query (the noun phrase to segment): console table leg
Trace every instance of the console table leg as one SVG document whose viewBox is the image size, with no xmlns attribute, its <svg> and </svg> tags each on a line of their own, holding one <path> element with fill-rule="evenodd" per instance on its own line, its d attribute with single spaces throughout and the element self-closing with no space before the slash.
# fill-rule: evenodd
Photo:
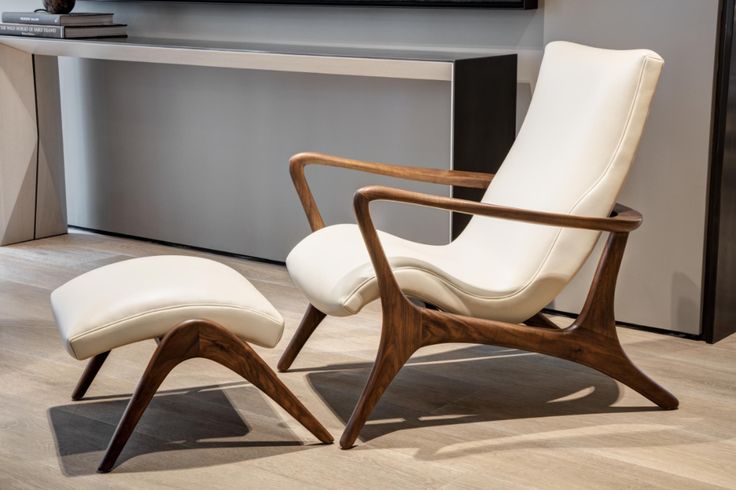
<svg viewBox="0 0 736 490">
<path fill-rule="evenodd" d="M 67 233 L 67 225 L 63 143 L 58 61 L 56 57 L 35 55 L 34 59 L 39 141 L 37 194 L 35 239 Z"/>
<path fill-rule="evenodd" d="M 6 245 L 66 232 L 66 219 L 62 141 L 57 61 L 55 57 L 38 57 L 10 47 L 0 45 L 0 245 Z"/>
<path fill-rule="evenodd" d="M 33 59 L 30 54 L 8 47 L 0 45 L 0 246 L 33 239 L 35 235 L 35 217 L 38 146 Z"/>
</svg>

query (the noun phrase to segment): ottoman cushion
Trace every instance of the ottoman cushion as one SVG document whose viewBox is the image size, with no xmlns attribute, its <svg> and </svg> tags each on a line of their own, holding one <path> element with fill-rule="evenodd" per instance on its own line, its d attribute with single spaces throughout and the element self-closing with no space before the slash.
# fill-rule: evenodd
<svg viewBox="0 0 736 490">
<path fill-rule="evenodd" d="M 51 294 L 51 304 L 62 337 L 70 354 L 78 359 L 84 359 L 126 344 L 161 336 L 179 323 L 194 319 L 205 319 L 218 323 L 246 341 L 265 347 L 274 347 L 282 337 L 284 321 L 280 314 L 260 292 L 242 275 L 228 266 L 209 259 L 181 256 L 154 256 L 128 260 L 108 265 L 86 273 L 61 286 Z"/>
</svg>

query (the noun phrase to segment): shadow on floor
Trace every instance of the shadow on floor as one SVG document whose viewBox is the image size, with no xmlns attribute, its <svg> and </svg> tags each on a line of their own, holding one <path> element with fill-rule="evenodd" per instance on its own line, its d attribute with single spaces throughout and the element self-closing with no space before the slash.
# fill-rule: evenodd
<svg viewBox="0 0 736 490">
<path fill-rule="evenodd" d="M 394 432 L 408 429 L 559 416 L 661 411 L 642 396 L 636 406 L 613 406 L 621 396 L 619 385 L 613 380 L 591 369 L 567 361 L 518 350 L 482 345 L 476 345 L 438 354 L 415 355 L 399 373 L 382 397 L 361 433 L 361 440 L 365 442 Z M 368 377 L 372 363 L 355 363 L 302 369 L 316 392 L 344 423 L 348 420 Z M 428 459 L 458 456 L 450 451 L 442 451 L 449 440 L 437 441 L 437 435 L 426 434 L 427 440 L 415 443 L 409 437 L 421 437 L 420 432 L 412 431 L 410 436 L 395 435 L 396 445 L 413 447 L 424 446 L 429 452 L 419 451 Z M 445 431 L 456 442 L 471 442 L 483 437 L 474 428 Z M 579 441 L 581 447 L 617 444 L 601 436 Z M 498 433 L 497 426 L 480 427 L 486 436 Z M 540 445 L 540 441 L 526 440 L 523 444 Z M 661 425 L 659 429 L 673 430 Z M 556 422 L 555 427 L 567 424 Z M 632 430 L 647 430 L 641 427 Z"/>
<path fill-rule="evenodd" d="M 258 389 L 242 382 L 227 385 L 209 386 L 183 390 L 160 391 L 151 402 L 117 462 L 114 472 L 133 472 L 180 469 L 211 466 L 273 456 L 316 447 L 303 444 L 300 438 L 292 432 Z M 67 476 L 94 474 L 128 402 L 129 396 L 119 397 L 100 397 L 76 403 L 49 408 L 48 414 L 62 471 Z M 254 420 L 254 428 L 250 427 L 234 406 L 244 407 L 246 418 Z"/>
</svg>

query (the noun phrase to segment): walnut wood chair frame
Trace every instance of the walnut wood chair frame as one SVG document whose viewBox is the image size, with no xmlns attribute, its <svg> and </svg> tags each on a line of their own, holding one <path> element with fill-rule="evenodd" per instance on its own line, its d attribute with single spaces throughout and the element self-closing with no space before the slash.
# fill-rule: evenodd
<svg viewBox="0 0 736 490">
<path fill-rule="evenodd" d="M 175 326 L 164 336 L 156 339 L 158 346 L 138 384 L 117 427 L 97 472 L 106 473 L 112 470 L 116 461 L 158 388 L 174 367 L 187 360 L 195 358 L 205 358 L 216 362 L 234 371 L 262 391 L 277 403 L 323 443 L 333 443 L 332 436 L 249 345 L 225 328 L 209 320 L 190 320 Z M 91 358 L 72 396 L 72 400 L 81 400 L 110 353 L 108 351 Z"/>
<path fill-rule="evenodd" d="M 376 272 L 383 312 L 382 332 L 377 356 L 368 380 L 339 442 L 343 450 L 352 447 L 372 410 L 397 373 L 415 351 L 423 347 L 435 344 L 460 342 L 496 345 L 544 354 L 586 365 L 622 382 L 664 409 L 670 410 L 678 408 L 678 400 L 636 367 L 624 352 L 617 335 L 614 313 L 614 300 L 616 281 L 629 233 L 640 226 L 643 217 L 637 211 L 618 204 L 609 218 L 583 217 L 512 208 L 379 186 L 359 189 L 353 198 L 356 218 Z M 449 211 L 523 222 L 539 225 L 593 230 L 610 233 L 582 311 L 571 326 L 561 329 L 540 312 L 521 324 L 516 324 L 458 315 L 416 305 L 400 289 L 380 241 L 370 213 L 370 202 L 379 200 L 433 207 Z M 409 180 L 481 189 L 485 189 L 493 178 L 492 174 L 398 166 L 352 160 L 316 153 L 303 153 L 293 156 L 290 162 L 291 175 L 313 232 L 325 226 L 305 176 L 305 166 L 315 164 L 344 168 Z M 282 372 L 288 369 L 310 336 L 326 315 L 310 304 L 297 331 L 277 366 Z"/>
</svg>

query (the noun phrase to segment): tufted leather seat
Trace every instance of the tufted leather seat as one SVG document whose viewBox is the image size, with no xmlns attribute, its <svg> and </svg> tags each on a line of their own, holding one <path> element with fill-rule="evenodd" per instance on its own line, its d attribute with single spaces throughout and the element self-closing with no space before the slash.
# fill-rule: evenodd
<svg viewBox="0 0 736 490">
<path fill-rule="evenodd" d="M 283 318 L 264 296 L 243 276 L 228 266 L 209 259 L 183 256 L 155 256 L 128 260 L 105 266 L 78 276 L 51 293 L 51 303 L 61 335 L 70 354 L 78 359 L 84 359 L 130 343 L 162 336 L 174 326 L 190 319 L 206 319 L 227 327 L 233 333 L 242 339 L 266 347 L 274 347 L 282 337 L 284 322 Z"/>
<path fill-rule="evenodd" d="M 610 213 L 633 160 L 663 64 L 662 58 L 651 50 L 606 50 L 565 42 L 553 42 L 547 46 L 536 89 L 526 118 L 514 145 L 483 197 L 484 203 L 531 210 L 592 217 L 606 217 Z M 599 238 L 599 232 L 539 225 L 475 216 L 461 236 L 446 246 L 431 246 L 380 233 L 381 241 L 401 289 L 408 295 L 436 305 L 449 312 L 508 322 L 523 322 L 553 300 L 582 266 Z M 353 315 L 379 295 L 375 274 L 358 226 L 342 224 L 318 230 L 296 246 L 286 260 L 290 276 L 317 309 L 331 316 Z"/>
</svg>

